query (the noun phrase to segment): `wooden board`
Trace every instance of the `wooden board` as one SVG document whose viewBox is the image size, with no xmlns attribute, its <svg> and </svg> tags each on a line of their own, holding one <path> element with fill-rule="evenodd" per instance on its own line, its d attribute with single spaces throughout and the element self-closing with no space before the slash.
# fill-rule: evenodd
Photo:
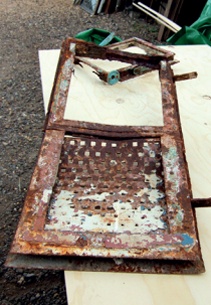
<svg viewBox="0 0 211 305">
<path fill-rule="evenodd" d="M 203 275 L 191 276 L 147 275 L 73 272 L 65 272 L 68 301 L 69 305 L 106 304 L 128 304 L 165 305 L 169 304 L 192 305 L 209 304 L 211 300 L 211 255 L 211 209 L 202 209 L 197 211 L 197 217 L 203 256 L 207 272 Z M 174 72 L 179 74 L 192 71 L 198 71 L 198 79 L 176 83 L 177 87 L 181 118 L 187 157 L 191 179 L 193 193 L 194 197 L 211 197 L 211 157 L 211 88 L 210 84 L 211 70 L 211 49 L 207 46 L 177 46 L 167 48 L 176 53 L 176 59 L 180 59 L 180 63 L 174 66 Z M 77 68 L 71 87 L 69 97 L 69 105 L 65 114 L 67 118 L 111 124 L 144 125 L 162 125 L 162 115 L 159 109 L 161 105 L 158 81 L 156 73 L 150 73 L 136 79 L 110 87 L 104 84 L 86 68 L 82 71 Z M 48 103 L 59 53 L 59 50 L 39 51 L 44 100 L 46 108 Z"/>
</svg>

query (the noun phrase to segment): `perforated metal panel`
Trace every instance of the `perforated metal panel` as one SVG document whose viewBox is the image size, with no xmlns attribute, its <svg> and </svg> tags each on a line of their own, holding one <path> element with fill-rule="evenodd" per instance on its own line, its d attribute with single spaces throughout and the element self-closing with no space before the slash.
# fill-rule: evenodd
<svg viewBox="0 0 211 305">
<path fill-rule="evenodd" d="M 48 213 L 48 221 L 44 229 L 57 229 L 63 231 L 68 230 L 86 233 L 87 232 L 114 233 L 118 234 L 125 232 L 145 234 L 152 230 L 157 231 L 162 231 L 167 228 L 166 219 L 165 190 L 164 191 L 160 144 L 158 139 L 113 140 L 82 138 L 72 138 L 66 137 L 63 144 L 57 180 L 53 192 Z"/>
</svg>

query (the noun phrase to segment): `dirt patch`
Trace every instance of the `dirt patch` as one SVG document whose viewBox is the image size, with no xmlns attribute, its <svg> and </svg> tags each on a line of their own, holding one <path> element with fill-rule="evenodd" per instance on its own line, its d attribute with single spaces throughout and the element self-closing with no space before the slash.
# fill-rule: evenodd
<svg viewBox="0 0 211 305">
<path fill-rule="evenodd" d="M 65 37 L 75 35 L 79 32 L 93 27 L 102 28 L 112 32 L 124 39 L 136 36 L 155 43 L 158 29 L 156 24 L 147 23 L 138 12 L 132 14 L 127 11 L 104 16 L 91 16 L 78 6 L 73 6 L 70 0 L 33 1 L 27 0 L 1 0 L 0 13 L 0 39 L 1 43 L 0 58 L 2 66 L 0 71 L 1 87 L 1 93 L 0 130 L 1 134 L 0 149 L 0 259 L 1 268 L 0 273 L 0 304 L 5 305 L 14 304 L 18 305 L 43 304 L 67 304 L 63 272 L 41 270 L 18 270 L 5 268 L 4 263 L 17 226 L 26 192 L 36 160 L 42 137 L 42 130 L 44 119 L 44 113 L 38 57 L 38 49 L 59 49 Z"/>
</svg>

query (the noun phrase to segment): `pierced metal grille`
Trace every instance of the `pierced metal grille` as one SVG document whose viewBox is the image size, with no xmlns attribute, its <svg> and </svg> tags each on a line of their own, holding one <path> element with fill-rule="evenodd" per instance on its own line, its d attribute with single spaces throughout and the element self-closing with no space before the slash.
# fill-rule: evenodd
<svg viewBox="0 0 211 305">
<path fill-rule="evenodd" d="M 152 230 L 157 231 L 161 231 L 167 229 L 166 217 L 165 193 L 163 179 L 161 156 L 160 143 L 158 139 L 115 140 L 80 138 L 72 138 L 66 137 L 62 149 L 59 169 L 56 183 L 53 192 L 48 213 L 48 221 L 44 229 L 53 229 L 83 232 L 91 231 L 95 232 L 120 233 L 127 232 L 144 234 L 148 233 Z"/>
</svg>

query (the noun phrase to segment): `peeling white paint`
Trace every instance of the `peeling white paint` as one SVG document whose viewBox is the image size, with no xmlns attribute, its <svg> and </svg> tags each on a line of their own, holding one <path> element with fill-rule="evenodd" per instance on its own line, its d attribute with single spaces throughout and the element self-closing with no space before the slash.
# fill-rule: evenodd
<svg viewBox="0 0 211 305">
<path fill-rule="evenodd" d="M 129 193 L 127 191 L 123 190 L 122 190 L 118 192 L 118 194 L 123 195 L 127 195 Z"/>
<path fill-rule="evenodd" d="M 35 195 L 35 204 L 33 204 L 33 216 L 37 214 L 39 206 L 40 201 L 37 195 Z"/>
<path fill-rule="evenodd" d="M 83 200 L 89 199 L 90 200 L 102 201 L 106 199 L 107 196 L 109 196 L 111 195 L 107 192 L 102 192 L 101 194 L 97 194 L 84 196 L 78 198 L 80 201 Z"/>
<path fill-rule="evenodd" d="M 47 203 L 49 200 L 52 193 L 52 189 L 45 189 L 42 196 L 41 201 Z"/>
<path fill-rule="evenodd" d="M 142 197 L 143 195 L 147 195 L 150 202 L 154 204 L 156 204 L 158 201 L 159 200 L 164 198 L 165 196 L 165 194 L 157 189 L 152 189 L 144 188 L 142 189 L 133 196 L 138 197 Z"/>
<path fill-rule="evenodd" d="M 137 209 L 133 209 L 131 202 L 125 202 L 122 200 L 116 200 L 113 204 L 113 211 L 108 211 L 96 210 L 94 213 L 88 212 L 85 209 L 77 210 L 73 202 L 73 198 L 77 198 L 81 202 L 81 206 L 87 203 L 87 199 L 92 200 L 93 210 L 96 202 L 100 202 L 109 196 L 112 197 L 111 193 L 105 192 L 104 193 L 87 196 L 79 196 L 76 194 L 63 190 L 59 194 L 54 202 L 52 202 L 49 214 L 50 222 L 46 224 L 45 229 L 50 230 L 54 229 L 63 231 L 64 230 L 68 230 L 80 232 L 86 231 L 99 232 L 108 232 L 121 233 L 129 231 L 132 233 L 146 234 L 152 231 L 155 231 L 159 229 L 163 230 L 166 229 L 166 225 L 161 217 L 165 211 L 161 206 L 157 205 L 149 209 L 139 206 Z"/>
<path fill-rule="evenodd" d="M 144 173 L 145 181 L 145 182 L 149 183 L 152 188 L 156 188 L 157 184 L 161 183 L 162 181 L 163 180 L 154 173 L 149 174 L 151 175 L 145 174 Z"/>
<path fill-rule="evenodd" d="M 52 189 L 45 189 L 43 192 L 41 200 L 38 199 L 40 198 L 36 195 L 34 198 L 35 200 L 35 204 L 33 204 L 33 215 L 36 215 L 38 212 L 40 206 L 44 204 L 48 204 L 49 201 L 52 193 Z"/>
<path fill-rule="evenodd" d="M 40 167 L 44 167 L 47 163 L 46 162 L 46 157 L 41 155 L 39 158 L 38 162 L 38 166 Z"/>
</svg>

